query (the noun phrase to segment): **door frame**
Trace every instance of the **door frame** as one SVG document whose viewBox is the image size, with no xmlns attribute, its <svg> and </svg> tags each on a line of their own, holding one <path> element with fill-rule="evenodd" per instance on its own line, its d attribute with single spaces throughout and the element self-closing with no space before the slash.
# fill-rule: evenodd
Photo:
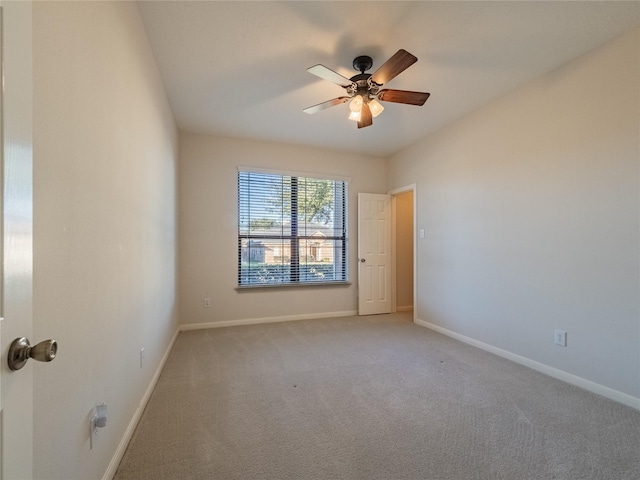
<svg viewBox="0 0 640 480">
<path fill-rule="evenodd" d="M 415 324 L 417 317 L 417 237 L 417 184 L 413 183 L 386 192 L 391 196 L 392 225 L 391 254 L 392 266 L 391 264 L 392 284 L 391 294 L 392 296 L 392 312 L 397 312 L 397 294 L 396 290 L 397 272 L 397 254 L 396 235 L 397 221 L 396 208 L 397 196 L 405 193 L 412 192 L 412 210 L 413 234 L 412 238 L 413 272 L 413 321 Z"/>
</svg>

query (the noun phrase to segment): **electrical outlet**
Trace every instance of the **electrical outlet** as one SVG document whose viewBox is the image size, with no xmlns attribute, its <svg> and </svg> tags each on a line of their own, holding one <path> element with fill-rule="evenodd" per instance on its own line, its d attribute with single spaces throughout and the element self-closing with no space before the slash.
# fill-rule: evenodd
<svg viewBox="0 0 640 480">
<path fill-rule="evenodd" d="M 203 303 L 204 308 L 210 308 L 211 306 L 211 299 L 209 298 L 204 298 Z"/>
<path fill-rule="evenodd" d="M 567 346 L 567 335 L 566 331 L 559 330 L 555 330 L 554 336 L 554 340 L 555 344 L 562 346 Z"/>
<path fill-rule="evenodd" d="M 143 348 L 141 348 L 140 353 L 140 368 L 143 368 L 145 356 L 145 349 Z"/>
</svg>

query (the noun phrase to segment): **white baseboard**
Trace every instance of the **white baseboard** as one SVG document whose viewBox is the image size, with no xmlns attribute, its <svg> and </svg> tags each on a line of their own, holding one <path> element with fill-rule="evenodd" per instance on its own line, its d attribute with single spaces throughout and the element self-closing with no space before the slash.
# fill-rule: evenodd
<svg viewBox="0 0 640 480">
<path fill-rule="evenodd" d="M 422 326 L 443 334 L 460 341 L 497 355 L 552 377 L 631 407 L 640 410 L 640 399 L 633 396 L 610 388 L 536 361 L 499 348 L 493 346 L 444 328 L 416 318 L 415 323 Z"/>
<path fill-rule="evenodd" d="M 357 315 L 358 311 L 343 311 L 339 312 L 335 312 L 306 314 L 272 317 L 267 317 L 247 319 L 228 320 L 216 322 L 200 323 L 184 324 L 180 326 L 180 331 L 204 329 L 225 327 L 269 323 L 326 318 L 344 317 Z"/>
<path fill-rule="evenodd" d="M 115 474 L 133 434 L 155 387 L 158 381 L 163 369 L 180 331 L 178 328 L 174 334 L 154 374 L 121 440 L 103 477 L 103 480 L 112 480 Z"/>
</svg>

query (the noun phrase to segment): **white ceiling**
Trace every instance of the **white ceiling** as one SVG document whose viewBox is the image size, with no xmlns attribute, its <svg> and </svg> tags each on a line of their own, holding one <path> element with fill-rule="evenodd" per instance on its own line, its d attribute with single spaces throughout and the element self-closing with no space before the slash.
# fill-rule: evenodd
<svg viewBox="0 0 640 480">
<path fill-rule="evenodd" d="M 471 1 L 373 2 L 284 1 L 232 2 L 147 1 L 138 3 L 178 126 L 181 131 L 268 140 L 384 156 L 388 156 L 488 102 L 585 53 L 640 24 L 640 2 L 588 1 L 560 2 Z M 348 77 L 355 75 L 351 61 L 360 54 L 374 57 L 373 72 L 401 47 L 418 57 L 418 62 L 385 85 L 389 88 L 431 92 L 431 96 L 423 107 L 385 103 L 385 111 L 367 128 L 359 129 L 349 120 L 347 103 L 308 116 L 302 109 L 344 94 L 343 88 L 307 73 L 307 67 L 320 63 Z"/>
</svg>

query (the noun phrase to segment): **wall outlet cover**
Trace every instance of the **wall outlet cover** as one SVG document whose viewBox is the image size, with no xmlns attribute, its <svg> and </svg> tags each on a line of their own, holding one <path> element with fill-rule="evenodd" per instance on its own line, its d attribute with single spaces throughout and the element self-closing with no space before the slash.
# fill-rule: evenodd
<svg viewBox="0 0 640 480">
<path fill-rule="evenodd" d="M 567 344 L 567 335 L 566 331 L 559 330 L 555 330 L 554 335 L 554 340 L 555 344 L 562 346 L 566 346 Z"/>
</svg>

